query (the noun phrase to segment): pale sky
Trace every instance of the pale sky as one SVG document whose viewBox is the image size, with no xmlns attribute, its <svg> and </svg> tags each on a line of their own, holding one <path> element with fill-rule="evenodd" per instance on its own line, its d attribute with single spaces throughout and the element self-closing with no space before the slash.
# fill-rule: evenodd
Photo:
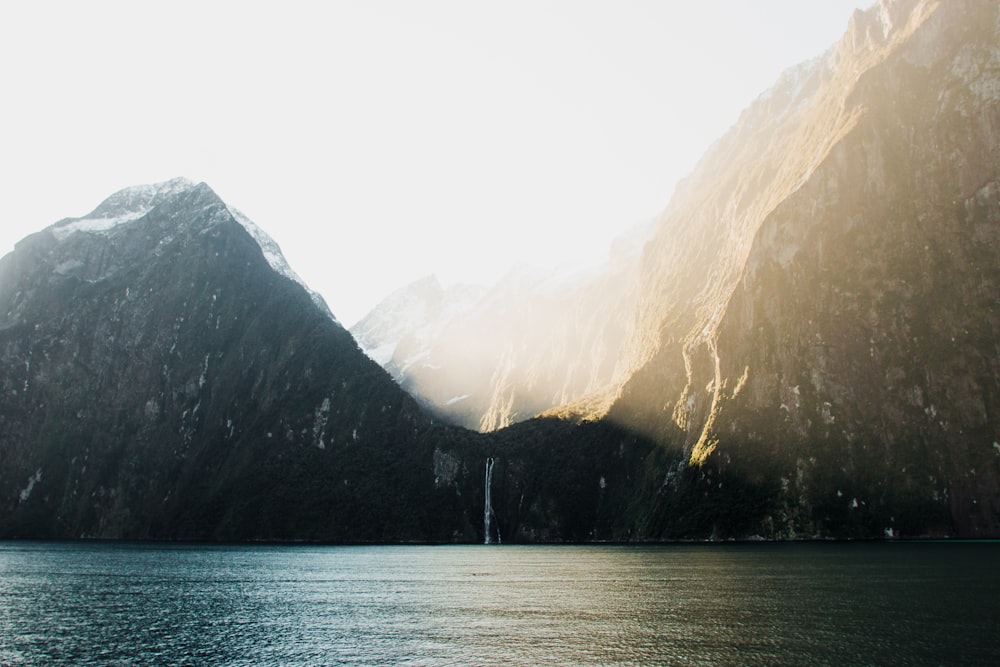
<svg viewBox="0 0 1000 667">
<path fill-rule="evenodd" d="M 614 236 L 655 216 L 667 205 L 675 185 L 754 98 L 772 85 L 783 69 L 821 54 L 843 34 L 853 9 L 870 0 L 502 0 L 349 0 L 268 2 L 140 1 L 0 3 L 0 255 L 10 251 L 16 241 L 64 217 L 83 216 L 118 188 L 184 176 L 207 184 L 276 239 L 299 276 L 325 297 L 335 315 L 349 327 L 392 290 L 432 272 L 444 282 L 493 282 L 517 261 L 544 265 L 600 261 Z"/>
</svg>

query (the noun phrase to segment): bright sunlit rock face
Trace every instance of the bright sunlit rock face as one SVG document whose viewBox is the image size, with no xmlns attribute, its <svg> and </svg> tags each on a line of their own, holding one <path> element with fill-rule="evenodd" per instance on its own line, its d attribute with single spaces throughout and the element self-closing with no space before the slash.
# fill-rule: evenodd
<svg viewBox="0 0 1000 667">
<path fill-rule="evenodd" d="M 680 186 L 652 232 L 632 275 L 612 285 L 601 301 L 577 302 L 572 291 L 563 291 L 550 303 L 536 302 L 535 282 L 507 283 L 517 308 L 498 304 L 465 315 L 464 338 L 426 347 L 427 370 L 397 374 L 406 387 L 453 420 L 485 431 L 527 418 L 547 400 L 547 414 L 600 416 L 614 398 L 609 418 L 681 452 L 686 465 L 724 464 L 780 480 L 787 504 L 809 507 L 783 513 L 778 530 L 802 531 L 817 514 L 847 525 L 884 522 L 878 533 L 899 532 L 892 524 L 945 523 L 954 512 L 963 513 L 963 531 L 995 532 L 1000 526 L 991 505 L 1000 484 L 991 414 L 999 410 L 990 382 L 1000 375 L 991 342 L 1000 334 L 995 305 L 998 146 L 997 91 L 1000 87 L 997 7 L 991 3 L 897 0 L 854 13 L 844 37 L 825 53 L 784 73 L 772 88 L 758 97 Z M 599 382 L 572 392 L 542 392 L 537 401 L 517 403 L 542 385 L 550 359 L 563 369 L 591 368 Z M 611 373 L 595 372 L 608 357 L 586 357 L 575 345 L 592 352 L 599 348 L 584 322 L 595 310 L 620 324 Z M 878 485 L 891 500 L 838 502 L 831 487 Z M 448 377 L 475 364 L 482 387 Z M 476 349 L 459 363 L 445 353 Z M 611 304 L 628 304 L 621 319 Z M 489 342 L 498 331 L 505 345 Z"/>
<path fill-rule="evenodd" d="M 877 484 L 887 496 L 908 499 L 909 509 L 883 515 L 880 521 L 916 522 L 961 511 L 964 530 L 995 532 L 1000 524 L 991 505 L 1000 486 L 992 415 L 1000 408 L 993 386 L 1000 372 L 992 342 L 1000 333 L 996 276 L 1000 126 L 995 99 L 1000 80 L 1000 16 L 994 3 L 900 0 L 855 13 L 845 37 L 820 59 L 788 74 L 744 113 L 737 125 L 718 142 L 678 190 L 645 254 L 631 376 L 611 416 L 681 446 L 693 465 L 713 457 L 771 471 L 784 468 L 793 494 L 809 493 L 832 484 Z M 815 494 L 813 512 L 850 523 L 859 513 L 824 492 Z"/>
</svg>

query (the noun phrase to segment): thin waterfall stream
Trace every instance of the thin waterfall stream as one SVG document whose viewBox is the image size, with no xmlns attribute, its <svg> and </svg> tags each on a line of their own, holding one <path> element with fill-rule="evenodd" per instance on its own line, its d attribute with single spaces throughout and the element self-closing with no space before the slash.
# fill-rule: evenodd
<svg viewBox="0 0 1000 667">
<path fill-rule="evenodd" d="M 492 483 L 493 469 L 495 461 L 493 457 L 489 457 L 486 462 L 485 483 L 484 522 L 484 544 L 489 545 L 494 543 L 493 539 L 492 520 L 495 515 L 492 505 L 491 491 Z M 496 544 L 503 544 L 498 526 L 496 529 Z"/>
</svg>

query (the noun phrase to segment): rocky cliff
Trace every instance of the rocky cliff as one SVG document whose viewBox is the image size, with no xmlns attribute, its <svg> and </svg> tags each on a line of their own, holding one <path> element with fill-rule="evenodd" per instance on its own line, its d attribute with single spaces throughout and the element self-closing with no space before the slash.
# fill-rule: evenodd
<svg viewBox="0 0 1000 667">
<path fill-rule="evenodd" d="M 430 452 L 418 447 L 418 430 L 426 425 L 415 404 L 368 358 L 316 297 L 296 281 L 271 240 L 203 185 L 180 180 L 119 191 L 85 218 L 64 220 L 22 241 L 0 264 L 0 536 L 382 540 L 450 538 L 463 530 L 453 497 L 435 494 Z"/>
<path fill-rule="evenodd" d="M 572 399 L 564 388 L 610 383 L 615 392 L 554 412 L 587 420 L 533 419 L 486 435 L 433 422 L 357 345 L 316 296 L 297 281 L 271 241 L 206 187 L 182 181 L 123 190 L 84 218 L 64 220 L 22 241 L 0 264 L 0 536 L 395 541 L 477 541 L 502 535 L 504 541 L 624 540 L 822 537 L 1000 536 L 1000 296 L 1000 2 L 893 0 L 856 13 L 844 38 L 820 58 L 792 70 L 750 106 L 677 191 L 635 264 L 626 267 L 615 290 L 547 291 L 529 299 L 509 298 L 477 323 L 454 314 L 442 328 L 440 286 L 424 284 L 419 327 L 391 331 L 394 358 L 434 374 L 438 351 L 482 338 L 511 345 L 526 374 L 497 374 L 498 358 L 468 364 L 496 417 L 487 427 L 516 419 L 523 387 L 539 386 L 548 403 Z M 552 316 L 567 326 L 537 340 L 528 323 Z M 434 334 L 426 340 L 407 336 L 423 327 Z M 567 355 L 560 345 L 583 341 Z"/>
<path fill-rule="evenodd" d="M 472 542 L 484 540 L 484 466 L 491 457 L 497 461 L 493 529 L 508 541 L 585 539 L 629 534 L 617 510 L 628 505 L 635 488 L 624 481 L 653 449 L 652 443 L 609 425 L 594 425 L 584 431 L 557 420 L 540 420 L 491 437 L 433 422 L 379 365 L 367 358 L 321 300 L 298 280 L 271 239 L 205 185 L 180 180 L 128 188 L 111 196 L 88 216 L 64 220 L 21 241 L 0 265 L 0 537 L 327 541 L 332 542 Z"/>
<path fill-rule="evenodd" d="M 776 505 L 762 515 L 761 531 L 773 534 L 1000 534 L 1000 432 L 996 419 L 1000 382 L 998 261 L 1000 246 L 1000 6 L 997 2 L 895 0 L 856 12 L 843 39 L 819 59 L 788 72 L 773 90 L 753 103 L 677 191 L 643 257 L 640 306 L 628 356 L 633 370 L 609 416 L 681 451 L 689 465 L 777 483 Z M 675 493 L 677 476 L 669 476 L 663 494 Z"/>
</svg>

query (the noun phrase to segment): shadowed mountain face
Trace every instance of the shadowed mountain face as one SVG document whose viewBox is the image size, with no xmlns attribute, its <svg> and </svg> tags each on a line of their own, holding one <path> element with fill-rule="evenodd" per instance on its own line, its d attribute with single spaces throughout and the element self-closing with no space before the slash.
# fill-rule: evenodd
<svg viewBox="0 0 1000 667">
<path fill-rule="evenodd" d="M 352 338 L 291 275 L 273 246 L 206 186 L 180 180 L 118 192 L 86 218 L 65 220 L 21 242 L 0 266 L 0 534 L 26 536 L 380 540 L 449 538 L 462 527 L 447 522 L 457 511 L 438 516 L 431 473 L 400 474 L 422 451 L 415 444 L 423 420 L 412 400 L 377 366 L 361 354 Z"/>
<path fill-rule="evenodd" d="M 366 357 L 317 296 L 299 283 L 272 241 L 206 186 L 179 180 L 117 192 L 86 218 L 64 220 L 22 241 L 0 264 L 0 537 L 331 541 L 335 542 L 484 541 L 485 462 L 497 458 L 493 527 L 507 541 L 614 538 L 634 532 L 624 526 L 641 514 L 618 511 L 631 505 L 636 488 L 625 482 L 654 445 L 607 424 L 582 429 L 554 420 L 534 422 L 489 438 L 471 431 L 433 423 L 378 365 Z"/>
</svg>

